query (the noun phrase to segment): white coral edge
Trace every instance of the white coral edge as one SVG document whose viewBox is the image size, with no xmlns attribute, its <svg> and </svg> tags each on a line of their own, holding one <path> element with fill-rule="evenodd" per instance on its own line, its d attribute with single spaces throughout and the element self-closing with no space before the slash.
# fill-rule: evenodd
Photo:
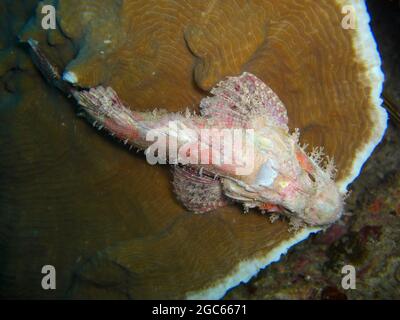
<svg viewBox="0 0 400 320">
<path fill-rule="evenodd" d="M 359 174 L 364 163 L 369 157 L 378 143 L 382 140 L 384 134 L 387 127 L 388 116 L 386 111 L 382 106 L 381 94 L 383 86 L 384 77 L 381 67 L 381 59 L 377 49 L 377 46 L 369 24 L 370 19 L 365 2 L 362 0 L 335 0 L 341 6 L 350 5 L 354 7 L 357 15 L 357 24 L 356 35 L 353 39 L 353 46 L 356 52 L 356 58 L 364 64 L 366 72 L 362 75 L 371 87 L 370 96 L 370 104 L 377 108 L 369 111 L 369 117 L 375 125 L 372 133 L 370 142 L 364 145 L 357 153 L 352 164 L 352 168 L 351 172 L 348 176 L 337 182 L 342 192 L 346 191 L 348 186 Z M 289 240 L 281 242 L 280 246 L 269 252 L 264 256 L 240 262 L 229 275 L 215 283 L 209 287 L 199 291 L 187 293 L 186 299 L 219 299 L 223 297 L 229 289 L 234 287 L 242 283 L 246 283 L 262 269 L 274 262 L 278 261 L 292 246 L 308 238 L 310 234 L 320 232 L 322 229 L 314 228 L 307 228 L 295 234 Z"/>
<path fill-rule="evenodd" d="M 359 175 L 363 165 L 372 153 L 374 149 L 382 139 L 387 127 L 388 116 L 386 111 L 382 106 L 381 94 L 383 89 L 384 75 L 381 69 L 381 60 L 374 37 L 369 24 L 370 18 L 364 0 L 335 0 L 340 6 L 351 5 L 355 8 L 357 23 L 356 35 L 353 41 L 353 46 L 357 55 L 356 59 L 364 64 L 366 72 L 361 76 L 363 81 L 368 83 L 371 88 L 369 99 L 370 104 L 376 108 L 369 110 L 369 117 L 376 126 L 372 129 L 370 141 L 358 150 L 351 166 L 351 173 L 344 178 L 337 182 L 342 192 L 346 191 L 349 184 Z"/>
</svg>

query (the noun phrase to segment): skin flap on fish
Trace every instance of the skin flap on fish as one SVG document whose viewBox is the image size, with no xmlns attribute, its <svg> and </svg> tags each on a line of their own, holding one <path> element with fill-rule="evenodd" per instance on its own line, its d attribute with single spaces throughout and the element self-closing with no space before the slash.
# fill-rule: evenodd
<svg viewBox="0 0 400 320">
<path fill-rule="evenodd" d="M 173 186 L 177 197 L 188 210 L 199 213 L 211 211 L 232 202 L 240 202 L 246 210 L 253 208 L 273 212 L 279 211 L 291 221 L 296 227 L 305 224 L 313 226 L 329 225 L 339 219 L 343 213 L 344 197 L 334 182 L 335 167 L 332 159 L 325 157 L 321 148 L 315 148 L 309 155 L 299 143 L 299 129 L 290 134 L 288 126 L 288 117 L 286 108 L 274 91 L 254 75 L 246 72 L 239 76 L 227 78 L 216 85 L 211 91 L 211 96 L 203 98 L 200 104 L 200 115 L 187 111 L 183 113 L 169 113 L 165 111 L 139 112 L 125 106 L 113 89 L 100 86 L 88 89 L 80 89 L 64 83 L 57 71 L 41 52 L 36 41 L 30 40 L 29 43 L 33 60 L 48 80 L 67 94 L 72 96 L 81 108 L 86 118 L 98 128 L 105 130 L 125 143 L 144 151 L 150 164 L 165 163 L 175 164 Z M 237 132 L 245 132 L 245 139 L 235 141 Z M 215 135 L 204 140 L 203 131 L 211 132 Z M 157 161 L 149 161 L 150 156 L 156 157 Z M 213 138 L 216 134 L 218 144 Z M 190 158 L 198 161 L 186 161 Z M 228 136 L 232 140 L 224 140 Z"/>
</svg>

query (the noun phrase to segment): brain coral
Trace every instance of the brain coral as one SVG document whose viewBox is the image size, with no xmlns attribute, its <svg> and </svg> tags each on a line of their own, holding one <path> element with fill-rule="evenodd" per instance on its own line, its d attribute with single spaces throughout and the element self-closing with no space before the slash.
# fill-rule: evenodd
<svg viewBox="0 0 400 320">
<path fill-rule="evenodd" d="M 25 297 L 55 295 L 33 286 L 42 275 L 30 272 L 46 264 L 55 264 L 59 271 L 59 296 L 90 297 L 169 298 L 192 297 L 220 298 L 231 287 L 249 279 L 261 268 L 275 260 L 291 246 L 309 235 L 313 230 L 306 229 L 296 234 L 288 234 L 286 222 L 270 223 L 265 217 L 252 213 L 243 215 L 238 207 L 225 208 L 208 215 L 194 215 L 183 210 L 172 195 L 169 171 L 164 167 L 150 167 L 140 155 L 133 155 L 110 139 L 100 135 L 76 117 L 69 102 L 45 84 L 22 51 L 11 46 L 5 54 L 3 72 L 13 76 L 1 78 L 5 87 L 15 85 L 1 99 L 1 117 L 6 125 L 0 130 L 2 166 L 0 172 L 3 182 L 0 192 L 1 206 L 5 209 L 1 216 L 1 247 L 8 263 L 1 266 L 4 292 Z M 338 184 L 343 190 L 357 176 L 362 165 L 382 136 L 386 125 L 386 113 L 381 109 L 379 96 L 383 79 L 380 69 L 380 61 L 368 24 L 368 15 L 363 1 L 338 0 L 326 2 L 283 0 L 246 1 L 102 0 L 96 1 L 61 0 L 40 2 L 35 13 L 19 34 L 20 41 L 35 38 L 64 72 L 64 78 L 82 87 L 90 87 L 102 84 L 112 86 L 128 104 L 142 110 L 162 107 L 171 110 L 182 110 L 188 106 L 195 106 L 213 85 L 222 78 L 248 71 L 265 81 L 278 95 L 287 107 L 291 128 L 300 128 L 304 142 L 325 147 L 327 153 L 334 156 L 339 167 Z M 57 8 L 57 30 L 41 30 L 41 6 L 51 3 Z M 352 4 L 357 14 L 356 30 L 342 28 L 342 6 Z M 10 58 L 15 49 L 19 59 Z"/>
</svg>

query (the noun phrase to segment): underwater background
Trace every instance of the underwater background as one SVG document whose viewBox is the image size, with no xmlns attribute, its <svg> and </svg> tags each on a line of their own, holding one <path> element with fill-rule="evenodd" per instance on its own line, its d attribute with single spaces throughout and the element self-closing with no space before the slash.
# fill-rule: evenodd
<svg viewBox="0 0 400 320">
<path fill-rule="evenodd" d="M 96 27 L 85 29 L 85 18 L 74 20 L 76 12 L 61 7 L 66 13 L 59 22 L 64 33 L 50 32 L 45 34 L 37 30 L 35 16 L 39 1 L 29 0 L 24 1 L 0 0 L 0 114 L 0 297 L 4 299 L 65 299 L 103 299 L 182 298 L 184 294 L 202 286 L 206 277 L 215 282 L 230 270 L 229 263 L 238 263 L 246 256 L 273 249 L 279 241 L 288 237 L 284 222 L 271 225 L 258 215 L 242 215 L 240 208 L 223 209 L 216 215 L 203 217 L 184 212 L 172 194 L 169 170 L 150 167 L 140 154 L 136 154 L 78 118 L 70 100 L 47 84 L 32 64 L 26 46 L 17 40 L 28 35 L 48 44 L 45 50 L 58 65 L 64 67 L 74 57 L 77 65 L 85 60 L 81 83 L 89 84 L 97 79 L 111 79 L 128 96 L 131 86 L 140 92 L 132 98 L 138 108 L 161 105 L 172 111 L 183 105 L 195 106 L 211 85 L 213 79 L 196 79 L 201 84 L 194 89 L 192 73 L 186 73 L 184 66 L 193 60 L 179 51 L 166 45 L 165 52 L 175 58 L 173 68 L 157 56 L 163 43 L 140 38 L 140 29 L 131 47 L 136 56 L 121 49 L 118 56 L 105 47 L 95 48 L 109 58 L 103 61 L 93 55 L 92 48 L 78 42 L 96 43 L 99 32 L 110 36 L 116 45 L 126 37 L 124 21 L 109 20 L 116 13 L 118 1 L 85 2 L 94 8 Z M 290 249 L 287 255 L 260 272 L 247 283 L 235 287 L 225 294 L 224 299 L 400 299 L 400 291 L 400 159 L 400 44 L 398 32 L 400 25 L 400 4 L 396 1 L 368 0 L 367 4 L 385 76 L 383 96 L 385 106 L 390 112 L 390 120 L 384 137 L 364 166 L 360 175 L 350 187 L 351 193 L 346 201 L 346 215 L 326 231 L 314 235 Z M 357 271 L 357 290 L 344 290 L 341 286 L 343 264 L 353 265 Z M 43 290 L 41 282 L 44 275 L 41 271 L 44 265 L 53 265 L 57 271 L 57 290 Z M 157 73 L 159 68 L 165 68 L 166 84 L 157 79 L 141 81 L 141 73 Z M 202 53 L 195 39 L 188 42 L 195 56 Z M 175 39 L 174 26 L 159 37 Z M 150 21 L 157 8 L 143 8 Z M 162 25 L 153 30 L 149 23 L 149 32 L 156 34 Z M 92 67 L 116 65 L 114 69 Z M 128 81 L 122 76 L 125 72 L 131 75 Z M 187 14 L 182 7 L 183 25 Z M 262 19 L 255 13 L 251 21 Z M 175 25 L 174 16 L 167 21 Z M 242 30 L 249 27 L 244 21 Z M 226 262 L 225 253 L 232 261 Z"/>
</svg>

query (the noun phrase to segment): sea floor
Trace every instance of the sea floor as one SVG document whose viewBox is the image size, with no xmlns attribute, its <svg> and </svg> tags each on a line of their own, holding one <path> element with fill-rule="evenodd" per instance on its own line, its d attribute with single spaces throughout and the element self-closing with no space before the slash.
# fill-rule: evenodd
<svg viewBox="0 0 400 320">
<path fill-rule="evenodd" d="M 226 299 L 400 299 L 400 293 L 400 228 L 400 123 L 392 115 L 389 126 L 382 142 L 365 165 L 360 176 L 350 187 L 351 193 L 347 201 L 347 217 L 324 232 L 313 236 L 291 249 L 288 255 L 262 272 L 248 283 L 233 289 L 227 294 Z M 400 42 L 398 38 L 398 32 L 400 25 L 400 5 L 395 2 L 371 0 L 367 2 L 372 18 L 372 26 L 382 58 L 385 77 L 384 95 L 390 99 L 396 113 L 400 112 Z M 341 285 L 344 275 L 341 268 L 346 265 L 354 266 L 356 273 L 356 289 L 344 290 Z"/>
<path fill-rule="evenodd" d="M 398 245 L 400 237 L 400 173 L 398 169 L 400 165 L 400 128 L 390 124 L 383 141 L 366 164 L 362 175 L 351 186 L 351 193 L 347 201 L 346 217 L 325 231 L 313 236 L 291 249 L 289 253 L 279 261 L 266 269 L 248 283 L 233 289 L 226 295 L 225 299 L 400 299 L 400 249 Z M 342 268 L 346 265 L 354 266 L 356 273 L 356 289 L 344 290 L 341 285 L 343 277 Z"/>
<path fill-rule="evenodd" d="M 224 299 L 400 299 L 400 180 L 400 124 L 393 115 L 383 139 L 364 166 L 361 174 L 350 187 L 351 192 L 347 200 L 345 217 L 325 231 L 311 237 L 289 250 L 287 255 L 261 272 L 247 283 L 230 290 Z M 97 224 L 90 219 L 82 220 L 78 214 L 65 217 L 65 225 L 57 224 L 60 217 L 42 211 L 28 220 L 24 220 L 25 212 L 19 216 L 7 213 L 4 208 L 2 222 L 5 231 L 0 236 L 0 297 L 28 298 L 40 291 L 33 291 L 25 287 L 24 281 L 13 275 L 35 268 L 29 263 L 23 263 L 27 250 L 18 244 L 15 239 L 25 244 L 36 237 L 35 224 L 40 225 L 39 213 L 48 217 L 50 227 L 43 230 L 49 234 L 36 248 L 50 257 L 60 255 L 60 260 L 67 265 L 73 265 L 72 254 L 55 252 L 54 248 L 68 244 L 70 249 L 80 241 L 74 242 L 74 238 L 84 239 L 82 233 L 95 234 L 94 240 L 88 236 L 81 249 L 82 255 L 94 252 L 101 246 L 111 245 L 101 235 L 116 229 L 115 239 L 126 240 L 135 226 L 129 225 L 123 230 L 113 227 L 116 219 L 107 215 L 97 217 Z M 372 25 L 382 57 L 386 80 L 384 93 L 390 100 L 395 112 L 400 110 L 400 42 L 397 38 L 400 22 L 400 6 L 394 1 L 369 0 L 368 4 L 372 17 Z M 54 93 L 39 89 L 46 85 L 41 83 L 29 84 L 29 71 L 25 75 L 17 67 L 5 74 L 1 82 L 6 84 L 0 90 L 6 106 L 19 104 L 24 99 L 11 93 L 18 92 L 18 86 L 33 91 L 36 102 L 38 110 L 44 110 L 39 102 L 54 99 L 68 107 L 67 101 Z M 22 8 L 30 3 L 31 8 L 36 1 L 30 0 L 23 5 L 16 1 L 11 5 L 10 0 L 0 4 L 0 17 L 8 16 L 10 21 L 0 18 L 0 25 L 5 30 L 0 37 L 1 48 L 14 41 L 13 37 L 29 17 L 32 11 Z M 72 163 L 65 163 L 66 181 L 72 185 L 67 191 L 74 195 L 76 183 L 71 177 L 78 176 L 90 184 L 92 177 L 84 172 L 86 168 L 88 173 L 97 164 L 83 159 L 91 159 L 83 146 L 94 141 L 84 135 L 80 136 L 73 132 L 70 137 L 74 142 L 77 161 L 81 161 L 80 173 Z M 25 117 L 18 124 L 21 130 L 36 130 L 38 125 L 43 125 L 38 134 L 42 142 L 49 135 L 63 135 L 64 118 L 59 119 L 62 126 L 56 129 L 45 121 L 31 117 L 36 123 L 27 123 Z M 35 158 L 44 159 L 49 162 L 54 160 L 55 156 L 50 143 L 45 149 L 48 156 L 39 157 L 35 148 L 29 148 L 30 155 L 21 155 L 22 163 L 30 163 L 46 176 L 46 163 L 35 163 Z M 116 170 L 128 170 L 121 161 L 115 164 L 115 170 L 111 167 L 101 180 L 105 184 L 118 178 L 119 184 L 114 186 L 119 193 L 127 192 L 125 186 L 131 187 L 131 181 L 121 184 L 125 177 L 115 174 Z M 354 266 L 356 288 L 345 290 L 342 286 L 343 277 L 342 268 L 347 265 Z M 104 163 L 115 159 L 113 151 L 106 154 L 101 150 L 110 150 L 106 140 L 95 156 Z M 106 194 L 99 194 L 100 203 L 88 204 L 88 208 L 94 211 L 108 199 Z M 27 136 L 15 134 L 6 145 L 2 145 L 3 150 Z M 69 124 L 87 133 L 92 129 L 85 126 L 77 119 Z M 60 203 L 74 214 L 74 203 Z M 51 201 L 58 202 L 49 195 L 43 195 L 36 190 L 38 199 L 46 197 Z M 59 153 L 56 160 L 62 162 L 67 152 Z M 110 298 L 109 292 L 104 291 L 96 297 Z M 145 226 L 149 228 L 158 223 L 148 219 Z M 148 229 L 142 228 L 135 233 L 145 235 Z M 119 159 L 130 158 L 119 150 Z M 2 12 L 2 8 L 13 8 L 7 15 Z M 0 52 L 0 59 L 10 53 L 5 50 Z M 7 285 L 12 282 L 20 286 L 14 289 Z M 15 260 L 5 261 L 5 256 L 10 256 Z M 36 278 L 28 276 L 28 280 L 35 283 Z M 127 218 L 121 214 L 118 218 L 122 221 Z M 47 239 L 52 239 L 52 246 L 48 246 Z M 30 178 L 29 167 L 24 174 Z M 18 178 L 14 188 L 20 188 Z M 70 281 L 69 271 L 65 281 Z M 76 222 L 74 218 L 79 218 L 79 226 Z M 23 140 L 20 145 L 29 144 Z M 71 227 L 70 232 L 64 225 Z M 38 136 L 32 135 L 32 141 Z"/>
</svg>

